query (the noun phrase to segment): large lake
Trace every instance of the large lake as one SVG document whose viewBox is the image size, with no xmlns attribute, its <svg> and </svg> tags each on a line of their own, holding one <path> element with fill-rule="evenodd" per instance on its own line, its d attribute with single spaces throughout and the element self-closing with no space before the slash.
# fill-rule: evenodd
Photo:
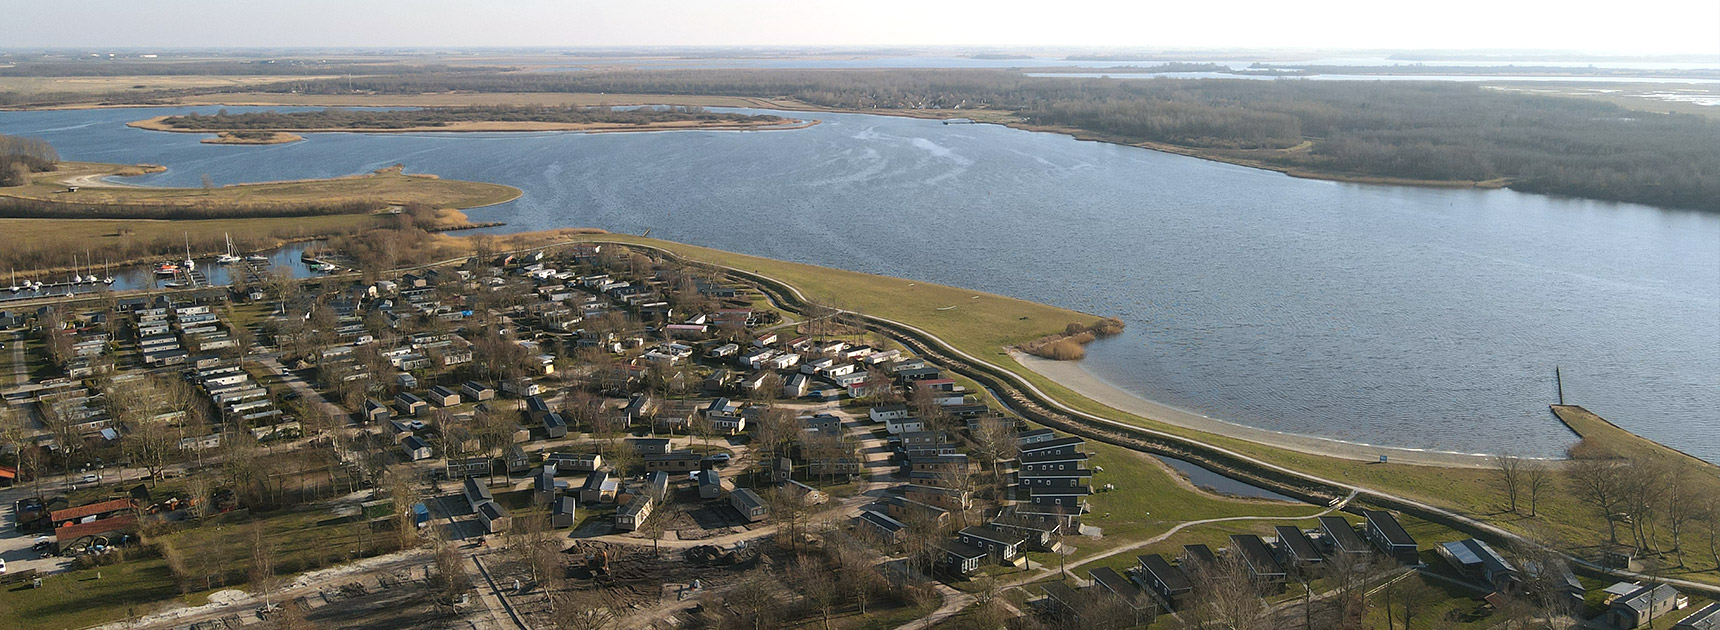
<svg viewBox="0 0 1720 630">
<path fill-rule="evenodd" d="M 0 133 L 45 137 L 69 160 L 163 163 L 169 170 L 134 182 L 195 187 L 205 172 L 221 183 L 346 175 L 404 162 L 412 171 L 515 185 L 527 193 L 516 202 L 472 212 L 474 219 L 507 221 L 509 230 L 591 225 L 759 255 L 970 287 L 1126 319 L 1128 333 L 1096 344 L 1084 366 L 1097 376 L 1146 398 L 1253 426 L 1368 443 L 1467 452 L 1557 455 L 1573 438 L 1549 413 L 1555 365 L 1564 369 L 1567 397 L 1630 429 L 1715 462 L 1720 455 L 1720 215 L 1495 191 L 1431 189 L 1334 183 L 1042 133 L 890 117 L 820 114 L 823 124 L 797 131 L 615 134 L 316 134 L 306 142 L 269 146 L 202 145 L 198 136 L 130 130 L 122 124 L 167 110 L 107 110 L 0 113 Z"/>
</svg>

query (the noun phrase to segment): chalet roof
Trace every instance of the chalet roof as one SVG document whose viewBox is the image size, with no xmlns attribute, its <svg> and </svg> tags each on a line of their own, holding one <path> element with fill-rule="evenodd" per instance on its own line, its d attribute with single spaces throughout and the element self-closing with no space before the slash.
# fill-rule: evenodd
<svg viewBox="0 0 1720 630">
<path fill-rule="evenodd" d="M 1024 538 L 1018 535 L 1005 532 L 990 526 L 970 526 L 959 531 L 960 535 L 967 536 L 1006 545 L 1019 545 L 1024 542 Z"/>
<path fill-rule="evenodd" d="M 1292 555 L 1303 560 L 1319 559 L 1320 555 L 1312 543 L 1300 529 L 1293 526 L 1281 525 L 1274 528 L 1280 546 L 1288 549 Z"/>
<path fill-rule="evenodd" d="M 1442 547 L 1458 562 L 1465 565 L 1481 565 L 1489 573 L 1513 572 L 1517 569 L 1483 541 L 1473 538 L 1464 540 L 1441 543 Z"/>
<path fill-rule="evenodd" d="M 1016 460 L 1022 463 L 1046 463 L 1046 461 L 1080 461 L 1089 459 L 1089 454 L 1085 453 L 1067 453 L 1063 454 L 1049 453 L 1036 453 L 1034 454 L 1025 454 Z"/>
<path fill-rule="evenodd" d="M 1081 468 L 1069 470 L 1023 470 L 1016 473 L 1020 479 L 1078 479 L 1092 476 L 1092 470 Z"/>
<path fill-rule="evenodd" d="M 60 522 L 79 519 L 89 516 L 96 515 L 128 509 L 135 506 L 131 499 L 114 499 L 105 501 L 53 511 L 49 514 L 52 522 Z"/>
<path fill-rule="evenodd" d="M 1066 606 L 1072 607 L 1076 605 L 1080 600 L 1079 594 L 1067 585 L 1061 582 L 1049 582 L 1040 586 L 1048 597 Z"/>
<path fill-rule="evenodd" d="M 99 519 L 85 523 L 76 523 L 54 529 L 54 537 L 61 543 L 69 542 L 85 536 L 91 536 L 131 529 L 136 525 L 136 516 L 131 514 L 124 515 L 103 519 Z"/>
<path fill-rule="evenodd" d="M 570 496 L 564 496 L 557 499 L 553 505 L 553 513 L 557 515 L 565 514 L 570 515 L 575 514 L 577 507 L 577 499 Z"/>
<path fill-rule="evenodd" d="M 509 516 L 506 511 L 501 505 L 493 501 L 485 501 L 477 506 L 476 512 L 482 517 L 492 521 Z"/>
<path fill-rule="evenodd" d="M 1092 494 L 1091 488 L 1087 486 L 1062 487 L 1029 486 L 1029 496 L 1087 496 Z"/>
<path fill-rule="evenodd" d="M 866 510 L 861 513 L 860 518 L 865 521 L 888 532 L 893 532 L 900 531 L 906 528 L 905 524 L 883 513 L 870 510 Z"/>
<path fill-rule="evenodd" d="M 483 501 L 494 500 L 491 492 L 487 485 L 480 481 L 475 477 L 467 477 L 464 482 L 464 494 L 469 499 L 477 501 Z"/>
<path fill-rule="evenodd" d="M 1347 520 L 1338 516 L 1323 516 L 1318 519 L 1324 532 L 1340 550 L 1354 552 L 1367 550 L 1367 546 Z"/>
<path fill-rule="evenodd" d="M 1380 510 L 1364 510 L 1364 516 L 1371 526 L 1379 530 L 1389 543 L 1395 546 L 1403 545 L 1414 546 L 1416 542 L 1399 523 L 1391 513 Z"/>
<path fill-rule="evenodd" d="M 1230 541 L 1232 546 L 1257 575 L 1272 575 L 1283 574 L 1285 571 L 1259 536 L 1250 535 L 1230 535 Z"/>
<path fill-rule="evenodd" d="M 1660 606 L 1651 606 L 1651 602 L 1665 602 L 1676 599 L 1680 593 L 1671 584 L 1662 584 L 1651 588 L 1646 586 L 1641 587 L 1635 591 L 1614 601 L 1612 605 L 1616 607 L 1621 606 L 1632 609 L 1643 615 L 1649 614 L 1653 608 L 1665 609 Z"/>
<path fill-rule="evenodd" d="M 1197 562 L 1205 564 L 1213 564 L 1217 562 L 1217 557 L 1207 545 L 1203 544 L 1184 545 L 1184 552 L 1191 559 Z"/>
<path fill-rule="evenodd" d="M 1192 584 L 1185 573 L 1180 569 L 1171 565 L 1159 554 L 1145 554 L 1137 557 L 1140 564 L 1146 572 L 1153 576 L 1169 590 L 1173 592 L 1184 591 L 1192 589 Z"/>
<path fill-rule="evenodd" d="M 1145 592 L 1128 579 L 1110 567 L 1099 567 L 1089 571 L 1090 578 L 1104 589 L 1122 599 L 1137 610 L 1151 605 L 1151 599 Z"/>
<path fill-rule="evenodd" d="M 1675 627 L 1680 630 L 1687 628 L 1694 630 L 1720 630 L 1720 603 L 1711 603 L 1688 616 Z"/>
<path fill-rule="evenodd" d="M 985 551 L 955 540 L 947 540 L 936 543 L 936 546 L 951 555 L 966 559 L 984 558 L 989 554 Z"/>
<path fill-rule="evenodd" d="M 1020 446 L 1020 450 L 1023 456 L 1033 453 L 1057 448 L 1082 445 L 1086 442 L 1083 438 L 1070 436 Z"/>
<path fill-rule="evenodd" d="M 761 508 L 765 506 L 764 500 L 752 490 L 747 488 L 740 488 L 731 493 L 731 500 L 739 503 L 747 509 Z"/>
<path fill-rule="evenodd" d="M 625 505 L 621 506 L 618 510 L 618 515 L 633 517 L 637 518 L 641 513 L 650 508 L 651 500 L 650 496 L 638 496 Z"/>
</svg>

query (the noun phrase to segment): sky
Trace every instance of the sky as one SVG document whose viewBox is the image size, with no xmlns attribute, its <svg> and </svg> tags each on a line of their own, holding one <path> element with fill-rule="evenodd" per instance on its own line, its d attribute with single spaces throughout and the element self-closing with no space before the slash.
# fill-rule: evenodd
<svg viewBox="0 0 1720 630">
<path fill-rule="evenodd" d="M 0 39 L 2 48 L 409 47 L 842 46 L 968 46 L 1298 49 L 1489 49 L 1552 50 L 1629 55 L 1696 54 L 1720 56 L 1720 0 L 1640 0 L 1624 4 L 1591 0 L 1047 0 L 850 0 L 486 0 L 81 0 L 73 3 L 6 1 Z"/>
</svg>

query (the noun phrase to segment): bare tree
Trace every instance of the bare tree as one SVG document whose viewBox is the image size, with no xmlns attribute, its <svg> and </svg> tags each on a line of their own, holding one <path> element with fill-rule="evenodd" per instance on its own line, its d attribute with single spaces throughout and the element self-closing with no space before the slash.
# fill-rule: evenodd
<svg viewBox="0 0 1720 630">
<path fill-rule="evenodd" d="M 1538 516 L 1538 505 L 1542 498 L 1552 491 L 1554 486 L 1553 477 L 1549 466 L 1543 462 L 1531 462 L 1523 468 L 1524 484 L 1524 489 L 1528 496 L 1530 517 Z"/>
<path fill-rule="evenodd" d="M 859 614 L 866 615 L 868 605 L 875 591 L 880 590 L 883 580 L 876 568 L 873 559 L 877 554 L 854 539 L 849 539 L 834 548 L 833 552 L 836 562 L 835 574 L 854 601 Z"/>
<path fill-rule="evenodd" d="M 435 599 L 444 606 L 451 606 L 463 594 L 471 590 L 472 586 L 469 575 L 465 572 L 463 559 L 448 543 L 438 541 L 433 559 L 434 572 L 431 576 L 430 583 L 433 589 Z"/>
<path fill-rule="evenodd" d="M 1495 483 L 1504 493 L 1507 499 L 1508 505 L 1507 511 L 1514 513 L 1518 510 L 1519 495 L 1523 486 L 1524 466 L 1522 459 L 1511 455 L 1507 452 L 1497 455 L 1494 459 L 1494 468 L 1496 475 Z"/>
<path fill-rule="evenodd" d="M 1699 517 L 1699 511 L 1703 508 L 1699 502 L 1704 493 L 1696 487 L 1688 469 L 1683 467 L 1670 468 L 1665 476 L 1661 494 L 1661 512 L 1671 538 L 1673 549 L 1679 568 L 1685 568 L 1684 551 L 1682 544 L 1682 535 L 1686 525 Z"/>
<path fill-rule="evenodd" d="M 1194 627 L 1216 626 L 1233 630 L 1252 630 L 1268 628 L 1272 611 L 1261 597 L 1241 560 L 1233 555 L 1219 558 L 1216 563 L 1204 565 L 1195 577 L 1194 601 L 1184 614 Z"/>
<path fill-rule="evenodd" d="M 1592 507 L 1607 524 L 1610 543 L 1618 543 L 1616 527 L 1620 514 L 1620 510 L 1626 500 L 1626 485 L 1623 478 L 1621 462 L 1615 460 L 1592 457 L 1572 458 L 1564 469 L 1565 477 L 1573 492 L 1580 501 Z"/>
<path fill-rule="evenodd" d="M 1423 580 L 1419 574 L 1412 572 L 1404 577 L 1393 581 L 1387 589 L 1391 598 L 1396 600 L 1403 627 L 1407 630 L 1412 627 L 1412 623 L 1417 615 L 1442 598 L 1441 594 Z"/>
<path fill-rule="evenodd" d="M 250 525 L 249 540 L 251 555 L 250 559 L 249 578 L 252 586 L 261 597 L 266 608 L 272 605 L 273 592 L 279 584 L 274 570 L 273 559 L 275 553 L 272 544 L 268 541 L 262 526 L 262 521 L 255 521 Z"/>
<path fill-rule="evenodd" d="M 835 579 L 835 575 L 824 562 L 803 554 L 789 567 L 788 576 L 793 582 L 795 590 L 819 611 L 825 630 L 829 630 L 830 622 L 839 594 L 839 586 Z"/>
<path fill-rule="evenodd" d="M 1018 433 L 1015 422 L 1011 419 L 999 416 L 983 418 L 979 421 L 973 436 L 976 446 L 975 451 L 982 463 L 990 467 L 994 477 L 998 475 L 998 467 L 1003 462 L 1014 460 L 1018 455 L 1020 450 Z"/>
<path fill-rule="evenodd" d="M 564 612 L 551 616 L 551 622 L 557 630 L 605 630 L 612 627 L 618 618 L 608 599 L 598 592 L 591 590 L 572 590 L 558 592 L 553 595 L 555 609 Z"/>
</svg>

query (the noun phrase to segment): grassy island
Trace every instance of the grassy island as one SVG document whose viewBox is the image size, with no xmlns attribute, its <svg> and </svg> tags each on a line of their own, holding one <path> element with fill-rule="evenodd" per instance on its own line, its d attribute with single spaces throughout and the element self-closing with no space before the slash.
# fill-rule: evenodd
<svg viewBox="0 0 1720 630">
<path fill-rule="evenodd" d="M 24 185 L 0 186 L 0 231 L 8 235 L 9 247 L 0 250 L 0 266 L 36 272 L 52 270 L 69 262 L 72 251 L 119 264 L 183 251 L 188 243 L 195 254 L 223 252 L 229 233 L 238 247 L 249 250 L 272 247 L 294 240 L 352 234 L 386 223 L 404 209 L 416 209 L 424 228 L 446 229 L 470 224 L 458 210 L 496 204 L 518 198 L 520 190 L 504 185 L 443 179 L 430 175 L 404 173 L 399 165 L 367 174 L 327 179 L 300 180 L 192 188 L 143 187 L 109 182 L 110 177 L 134 176 L 162 170 L 159 166 L 61 162 L 42 172 L 31 173 Z"/>
</svg>

